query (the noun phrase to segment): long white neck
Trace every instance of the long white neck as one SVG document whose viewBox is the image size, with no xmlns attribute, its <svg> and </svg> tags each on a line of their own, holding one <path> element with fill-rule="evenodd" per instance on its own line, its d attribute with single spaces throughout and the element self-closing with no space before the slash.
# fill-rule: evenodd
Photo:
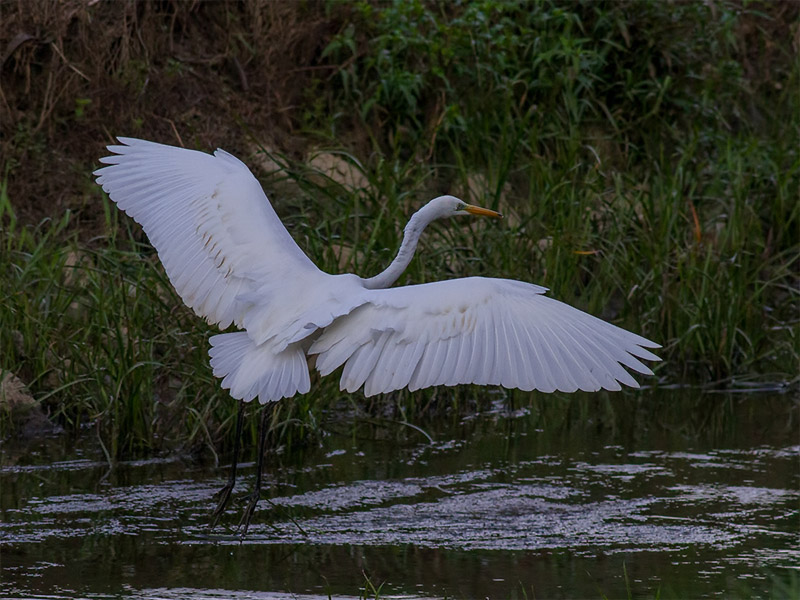
<svg viewBox="0 0 800 600">
<path fill-rule="evenodd" d="M 363 280 L 365 286 L 369 289 L 377 289 L 386 288 L 392 285 L 404 271 L 412 259 L 414 255 L 420 235 L 427 225 L 439 216 L 430 210 L 426 210 L 428 204 L 412 215 L 404 230 L 404 236 L 398 254 L 392 262 L 384 271 L 373 277 Z"/>
</svg>

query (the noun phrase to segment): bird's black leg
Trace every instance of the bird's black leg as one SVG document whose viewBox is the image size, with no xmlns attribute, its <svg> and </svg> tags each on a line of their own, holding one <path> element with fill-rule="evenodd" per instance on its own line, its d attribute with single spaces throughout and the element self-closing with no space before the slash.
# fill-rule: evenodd
<svg viewBox="0 0 800 600">
<path fill-rule="evenodd" d="M 252 517 L 257 504 L 260 498 L 263 465 L 267 439 L 269 434 L 270 425 L 272 414 L 272 406 L 274 403 L 270 402 L 265 405 L 263 409 L 259 426 L 259 439 L 255 485 L 249 500 L 248 505 L 243 514 L 239 524 L 242 529 L 241 534 L 242 539 L 245 537 Z"/>
<path fill-rule="evenodd" d="M 245 401 L 240 401 L 236 424 L 234 446 L 232 462 L 228 482 L 214 495 L 219 499 L 218 504 L 212 515 L 211 528 L 216 526 L 228 503 L 235 484 L 236 475 L 241 436 L 243 427 L 245 405 Z"/>
</svg>

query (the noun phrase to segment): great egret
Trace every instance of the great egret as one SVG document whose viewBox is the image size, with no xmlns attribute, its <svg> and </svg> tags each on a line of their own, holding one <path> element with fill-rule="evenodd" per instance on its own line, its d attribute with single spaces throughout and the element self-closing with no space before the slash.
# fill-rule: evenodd
<svg viewBox="0 0 800 600">
<path fill-rule="evenodd" d="M 653 374 L 639 359 L 661 360 L 646 349 L 661 346 L 544 295 L 546 288 L 513 280 L 474 277 L 390 288 L 411 261 L 423 229 L 435 219 L 460 215 L 500 217 L 500 213 L 470 205 L 450 195 L 437 197 L 414 213 L 406 226 L 398 254 L 386 270 L 370 279 L 351 274 L 333 275 L 320 271 L 296 244 L 272 208 L 259 183 L 244 163 L 222 149 L 210 154 L 120 136 L 121 145 L 107 146 L 113 154 L 100 160 L 109 166 L 96 170 L 97 181 L 120 208 L 142 225 L 179 296 L 200 316 L 224 329 L 233 323 L 242 331 L 211 336 L 210 361 L 214 373 L 233 397 L 242 401 L 236 428 L 240 431 L 244 403 L 257 397 L 262 404 L 310 391 L 308 358 L 314 355 L 316 369 L 325 376 L 344 364 L 339 387 L 352 393 L 363 387 L 366 396 L 407 388 L 412 391 L 436 385 L 476 384 L 552 392 L 611 390 L 639 386 L 623 366 L 642 374 Z M 219 517 L 233 486 L 236 463 L 215 515 Z"/>
</svg>

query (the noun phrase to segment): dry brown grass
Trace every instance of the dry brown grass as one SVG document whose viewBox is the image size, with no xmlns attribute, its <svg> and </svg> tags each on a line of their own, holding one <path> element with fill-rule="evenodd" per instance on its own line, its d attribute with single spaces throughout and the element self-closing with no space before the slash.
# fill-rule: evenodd
<svg viewBox="0 0 800 600">
<path fill-rule="evenodd" d="M 31 223 L 69 208 L 80 211 L 90 189 L 88 174 L 114 135 L 140 136 L 168 143 L 212 148 L 218 146 L 244 153 L 249 146 L 242 131 L 249 130 L 287 152 L 300 151 L 290 135 L 296 126 L 296 110 L 304 103 L 305 83 L 318 71 L 317 58 L 339 26 L 348 9 L 342 5 L 327 13 L 322 4 L 252 0 L 240 3 L 165 0 L 160 2 L 111 2 L 92 0 L 19 0 L 0 2 L 0 155 L 10 198 L 20 218 Z"/>
</svg>

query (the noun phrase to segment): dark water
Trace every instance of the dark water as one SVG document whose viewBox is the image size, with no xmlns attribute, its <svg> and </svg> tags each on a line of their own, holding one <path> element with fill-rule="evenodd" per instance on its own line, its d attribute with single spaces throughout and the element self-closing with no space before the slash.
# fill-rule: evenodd
<svg viewBox="0 0 800 600">
<path fill-rule="evenodd" d="M 322 447 L 271 459 L 265 495 L 243 544 L 234 529 L 241 506 L 234 506 L 214 531 L 207 529 L 214 493 L 224 481 L 225 471 L 177 458 L 126 463 L 111 472 L 90 446 L 65 453 L 62 441 L 34 448 L 3 445 L 0 475 L 1 597 L 270 598 L 356 597 L 381 585 L 381 597 L 425 598 L 790 597 L 800 592 L 800 439 L 798 398 L 789 394 L 726 395 L 665 391 L 574 397 L 538 397 L 515 410 L 501 400 L 478 414 L 461 411 L 416 424 L 433 438 L 433 443 L 413 428 L 391 421 L 328 422 Z M 237 492 L 241 495 L 252 485 L 253 463 L 245 465 Z"/>
</svg>

